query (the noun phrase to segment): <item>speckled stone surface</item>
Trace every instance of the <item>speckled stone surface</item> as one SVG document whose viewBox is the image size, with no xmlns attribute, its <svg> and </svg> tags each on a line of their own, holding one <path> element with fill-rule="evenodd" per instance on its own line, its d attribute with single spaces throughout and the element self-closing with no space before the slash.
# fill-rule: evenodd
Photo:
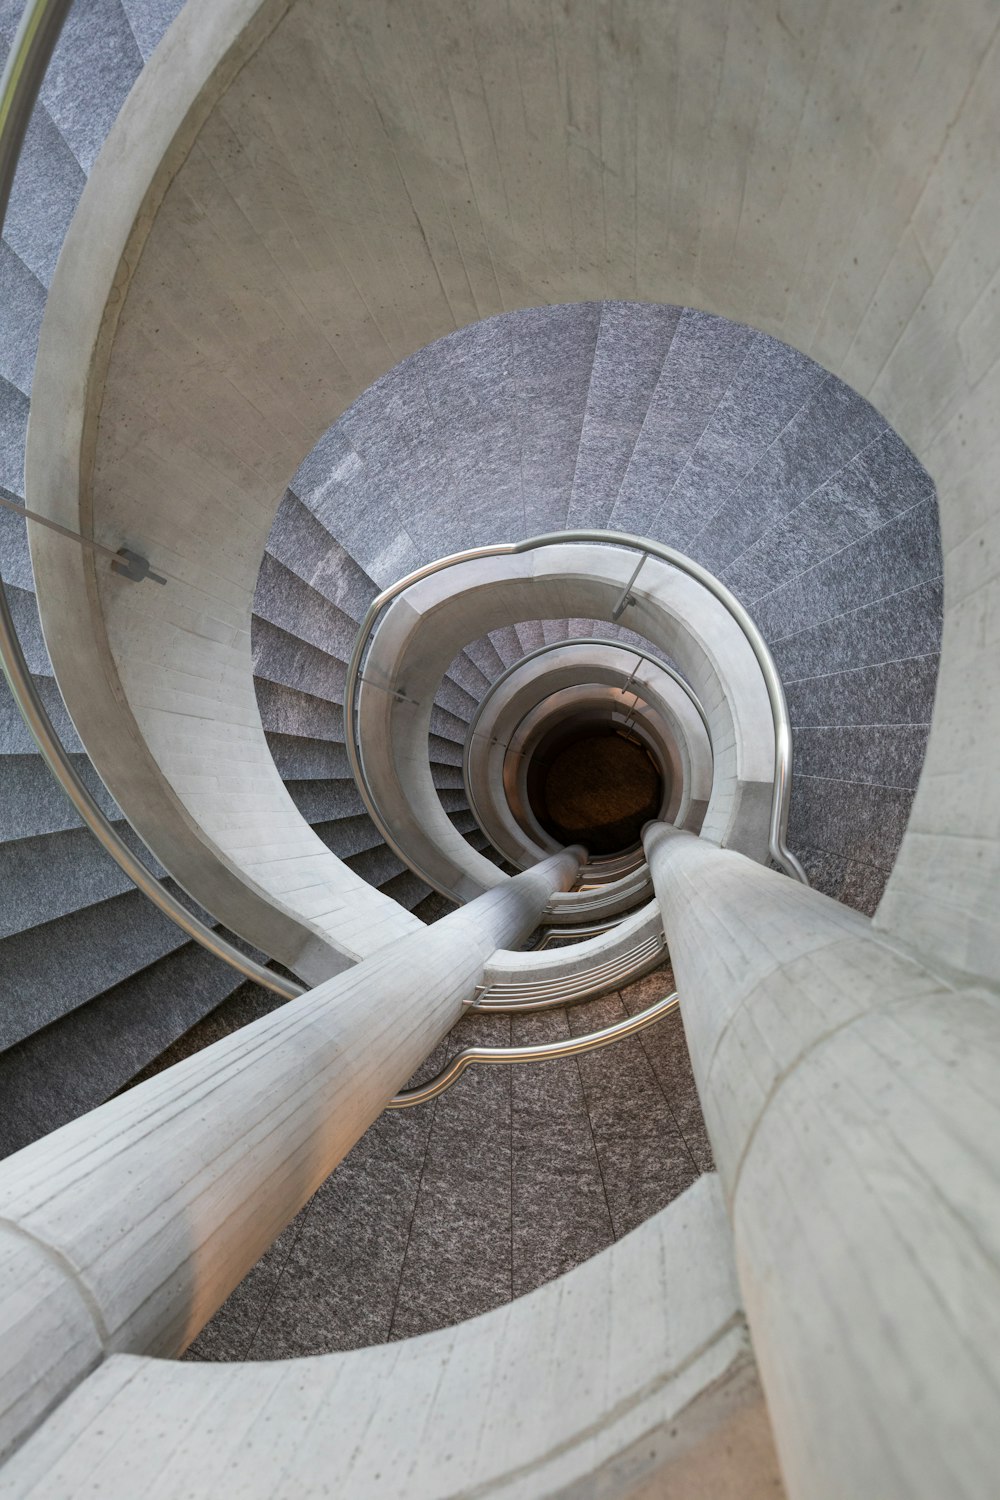
<svg viewBox="0 0 1000 1500">
<path fill-rule="evenodd" d="M 737 373 L 756 335 L 749 328 L 690 309 L 683 309 L 627 471 L 608 522 L 613 529 L 652 535 L 651 525 Z"/>
<path fill-rule="evenodd" d="M 654 519 L 651 533 L 687 552 L 739 484 L 747 476 L 826 377 L 823 371 L 801 354 L 760 333 L 753 340 L 731 384 L 716 409 Z"/>
<path fill-rule="evenodd" d="M 304 818 L 312 823 L 337 819 L 351 819 L 364 812 L 364 806 L 353 779 L 348 776 L 338 779 L 286 779 L 286 788 Z"/>
<path fill-rule="evenodd" d="M 187 1358 L 217 1360 L 282 1358 L 364 1346 L 442 1327 L 507 1302 L 575 1266 L 662 1207 L 712 1163 L 679 1019 L 674 1016 L 625 1044 L 585 1058 L 503 1069 L 472 1068 L 441 1098 L 412 1111 L 384 1113 L 189 1348 Z M 518 1044 L 562 1036 L 642 1008 L 672 989 L 672 974 L 666 966 L 625 990 L 584 1006 L 525 1017 L 466 1016 L 422 1067 L 414 1081 L 431 1077 L 457 1049 L 474 1041 Z M 214 1040 L 218 1030 L 201 1026 L 191 1036 Z"/>
<path fill-rule="evenodd" d="M 346 671 L 342 661 L 293 634 L 272 625 L 266 620 L 255 618 L 252 627 L 253 670 L 255 679 L 268 681 L 337 705 L 342 704 Z"/>
<path fill-rule="evenodd" d="M 5 583 L 24 589 L 34 589 L 26 530 L 26 521 L 5 507 L 0 507 L 0 573 Z M 0 486 L 0 493 L 19 504 L 23 502 L 20 496 L 6 486 Z"/>
<path fill-rule="evenodd" d="M 81 826 L 81 821 L 66 795 L 54 780 L 38 754 L 3 756 L 0 767 L 3 777 L 3 796 L 0 800 L 0 843 L 13 839 L 22 839 Z M 71 761 L 107 816 L 114 821 L 121 821 L 121 812 L 84 755 L 73 755 Z"/>
<path fill-rule="evenodd" d="M 37 758 L 37 746 L 12 698 L 5 678 L 0 676 L 0 755 L 29 755 Z M 71 753 L 82 753 L 82 745 L 63 703 L 54 679 L 49 676 L 32 679 L 51 721 L 63 745 Z M 12 788 L 9 795 L 16 795 Z"/>
<path fill-rule="evenodd" d="M 163 1056 L 164 1047 L 214 1009 L 232 990 L 239 975 L 189 942 L 146 969 L 109 988 L 94 999 L 0 1054 L 0 1093 L 5 1104 L 0 1112 L 0 1155 L 7 1155 L 104 1101 L 131 1080 L 138 1081 L 136 1070 Z M 263 1013 L 277 997 L 248 983 L 238 985 L 239 1009 L 248 1021 Z M 202 1045 L 214 1038 L 208 1026 Z"/>
<path fill-rule="evenodd" d="M 401 520 L 392 486 L 394 477 L 385 462 L 384 443 L 375 435 L 371 469 L 355 448 L 350 436 L 351 426 L 346 417 L 326 434 L 296 473 L 291 489 L 358 564 L 381 589 L 420 564 L 419 555 Z"/>
<path fill-rule="evenodd" d="M 433 892 L 429 886 L 411 871 L 407 869 L 381 884 L 380 888 L 382 892 L 390 897 L 408 910 L 414 910 Z"/>
<path fill-rule="evenodd" d="M 630 1231 L 691 1184 L 700 1174 L 639 1037 L 632 1037 L 598 1052 L 585 1054 L 578 1059 L 593 1134 L 616 1238 Z M 571 1008 L 568 1014 L 570 1032 L 577 1036 L 616 1023 L 629 1014 L 618 993 Z"/>
<path fill-rule="evenodd" d="M 573 1059 L 511 1069 L 512 1175 L 512 1295 L 523 1295 L 606 1247 L 616 1237 L 578 1060 Z M 522 1046 L 561 1040 L 571 1035 L 565 1009 L 512 1018 L 512 1044 Z"/>
<path fill-rule="evenodd" d="M 128 19 L 137 44 L 145 61 L 149 58 L 168 27 L 181 8 L 182 0 L 122 0 L 123 8 Z"/>
<path fill-rule="evenodd" d="M 45 77 L 39 96 L 83 170 L 89 174 L 98 152 L 144 62 L 120 0 L 86 0 L 86 5 L 71 7 Z"/>
<path fill-rule="evenodd" d="M 0 844 L 0 940 L 25 929 L 48 923 L 84 907 L 92 906 L 132 889 L 131 881 L 103 849 L 88 829 L 78 829 Z M 120 829 L 126 842 L 138 853 L 142 845 L 129 827 Z"/>
<path fill-rule="evenodd" d="M 876 411 L 840 381 L 828 376 L 812 388 L 811 394 L 769 444 L 759 460 L 718 509 L 706 520 L 692 542 L 693 553 L 710 569 L 721 576 L 732 560 L 823 486 L 831 474 L 851 462 L 886 432 L 886 424 Z M 833 498 L 832 510 L 840 509 Z"/>
<path fill-rule="evenodd" d="M 8 323 L 17 327 L 17 337 L 5 337 L 0 343 L 0 376 L 26 394 L 30 392 L 39 334 L 45 302 L 45 287 L 6 242 L 0 242 L 0 306 L 6 307 Z"/>
<path fill-rule="evenodd" d="M 286 781 L 313 779 L 349 779 L 351 774 L 344 744 L 288 734 L 269 733 L 266 738 L 278 771 Z"/>
<path fill-rule="evenodd" d="M 38 106 L 33 113 L 22 151 L 4 227 L 4 238 L 34 275 L 46 288 L 50 284 L 63 240 L 85 184 L 85 173 L 45 106 Z"/>
<path fill-rule="evenodd" d="M 940 575 L 940 544 L 936 499 L 925 499 L 812 567 L 788 583 L 755 600 L 753 613 L 766 638 L 777 642 L 816 623 L 864 606 L 874 598 L 903 593 L 923 583 L 932 582 Z"/>
<path fill-rule="evenodd" d="M 313 830 L 338 857 L 346 860 L 365 851 L 382 847 L 383 843 L 381 835 L 375 827 L 367 813 L 363 812 L 354 816 L 346 815 L 330 819 L 305 815 L 312 825 Z"/>
<path fill-rule="evenodd" d="M 290 737 L 302 737 L 309 740 L 331 740 L 343 745 L 343 713 L 339 703 L 263 678 L 256 678 L 255 682 L 256 696 L 263 726 L 266 731 Z"/>
<path fill-rule="evenodd" d="M 355 622 L 359 622 L 378 589 L 375 583 L 291 490 L 282 499 L 269 535 L 267 556 L 297 576 Z M 268 564 L 265 560 L 261 577 L 265 577 Z"/>
<path fill-rule="evenodd" d="M 521 657 L 522 653 L 521 643 L 513 626 L 508 626 L 489 632 L 489 636 L 492 644 L 506 667 L 511 665 Z"/>
<path fill-rule="evenodd" d="M 44 641 L 34 591 L 8 585 L 5 590 L 8 605 L 29 670 L 36 677 L 51 677 L 53 672 Z"/>
<path fill-rule="evenodd" d="M 809 762 L 793 776 L 793 828 L 803 847 L 844 859 L 844 830 L 859 830 L 866 807 L 871 821 L 850 857 L 885 878 L 897 851 L 902 801 L 891 790 L 911 790 L 923 737 L 879 731 L 880 725 L 929 723 L 940 630 L 940 546 L 935 495 L 929 477 L 873 407 L 802 354 L 761 333 L 695 310 L 627 303 L 590 303 L 505 314 L 458 331 L 404 361 L 363 395 L 303 466 L 303 503 L 334 533 L 347 504 L 345 544 L 378 513 L 385 545 L 409 548 L 421 559 L 495 538 L 497 514 L 514 537 L 571 524 L 637 530 L 688 552 L 720 574 L 753 613 L 775 653 L 796 727 L 873 726 L 877 734 L 878 782 L 850 765 L 853 753 L 870 754 L 855 737 L 827 734 L 819 774 Z M 470 643 L 464 655 L 486 683 L 523 652 L 579 632 L 579 622 L 518 622 L 500 650 L 490 639 Z M 445 684 L 434 729 L 457 743 L 471 706 Z M 828 849 L 833 800 L 828 781 L 839 785 L 844 828 Z M 474 699 L 484 690 L 457 660 L 449 675 Z M 821 887 L 827 875 L 833 864 L 813 861 Z M 864 910 L 877 883 L 868 875 Z"/>
<path fill-rule="evenodd" d="M 0 1049 L 8 1047 L 66 1015 L 109 987 L 183 945 L 186 941 L 180 929 L 135 890 L 10 936 L 0 944 Z"/>
<path fill-rule="evenodd" d="M 512 364 L 518 395 L 523 505 L 523 536 L 564 527 L 575 473 L 601 313 L 599 302 L 565 307 L 527 309 L 512 316 Z"/>
<path fill-rule="evenodd" d="M 357 632 L 357 625 L 352 616 L 327 599 L 323 593 L 304 581 L 294 572 L 270 556 L 265 554 L 258 579 L 254 600 L 254 625 L 267 622 L 345 663 L 350 658 Z"/>
<path fill-rule="evenodd" d="M 24 457 L 28 412 L 28 398 L 20 389 L 5 378 L 0 377 L 0 484 L 7 493 L 18 499 L 23 496 Z"/>
<path fill-rule="evenodd" d="M 680 316 L 679 308 L 639 303 L 603 302 L 600 320 L 570 500 L 565 521 L 566 527 L 603 527 L 613 509 L 647 415 L 654 392 Z"/>
<path fill-rule="evenodd" d="M 724 582 L 742 598 L 752 600 L 769 592 L 785 579 L 811 568 L 934 493 L 930 478 L 895 433 L 885 430 L 859 451 L 830 478 L 805 494 L 805 498 L 787 507 L 769 526 L 756 528 L 753 541 L 738 553 L 736 544 L 729 548 L 730 562 L 719 570 Z"/>
<path fill-rule="evenodd" d="M 379 842 L 377 846 L 363 850 L 354 855 L 348 856 L 345 861 L 354 872 L 371 884 L 380 886 L 402 872 L 406 867 L 386 844 Z"/>
</svg>

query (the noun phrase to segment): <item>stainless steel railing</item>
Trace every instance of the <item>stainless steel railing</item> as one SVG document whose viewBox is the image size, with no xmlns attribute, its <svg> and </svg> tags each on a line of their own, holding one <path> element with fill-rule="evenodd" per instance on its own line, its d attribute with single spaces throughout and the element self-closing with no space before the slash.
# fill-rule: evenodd
<svg viewBox="0 0 1000 1500">
<path fill-rule="evenodd" d="M 390 1109 L 408 1108 L 434 1099 L 446 1091 L 471 1064 L 505 1065 L 551 1061 L 576 1056 L 605 1047 L 635 1034 L 665 1017 L 679 1006 L 679 995 L 673 992 L 651 1006 L 631 1017 L 595 1032 L 551 1043 L 514 1047 L 495 1047 L 475 1046 L 464 1049 L 433 1079 L 424 1085 L 400 1092 L 391 1099 L 386 1107 Z"/>
<path fill-rule="evenodd" d="M 305 986 L 276 974 L 242 953 L 197 917 L 170 893 L 124 842 L 79 775 L 54 728 L 33 681 L 20 644 L 0 576 L 0 662 L 11 693 L 49 769 L 88 828 L 136 886 L 191 939 L 244 976 L 288 999 L 303 993 Z M 0 84 L 0 226 L 2 230 L 23 141 L 44 75 L 72 0 L 28 0 Z"/>
<path fill-rule="evenodd" d="M 520 981 L 504 981 L 477 987 L 476 996 L 468 1008 L 477 1012 L 506 1013 L 547 1009 L 595 997 L 627 980 L 639 977 L 640 970 L 648 969 L 664 955 L 667 946 L 665 937 L 661 931 L 643 940 L 624 953 L 579 972 L 555 976 L 551 978 Z"/>
<path fill-rule="evenodd" d="M 372 819 L 387 844 L 417 876 L 452 901 L 463 899 L 414 862 L 396 841 L 372 793 L 357 732 L 358 693 L 362 664 L 379 616 L 398 597 L 423 579 L 463 563 L 495 556 L 510 556 L 546 547 L 581 542 L 615 546 L 643 554 L 616 608 L 615 619 L 633 602 L 630 588 L 646 556 L 656 557 L 703 585 L 728 611 L 742 631 L 758 662 L 768 695 L 774 728 L 774 775 L 769 827 L 769 855 L 782 870 L 805 885 L 809 882 L 804 870 L 785 842 L 791 786 L 792 740 L 786 700 L 778 671 L 765 640 L 747 610 L 717 578 L 699 564 L 665 544 L 625 533 L 584 529 L 572 530 L 543 534 L 518 543 L 494 544 L 456 553 L 416 569 L 376 596 L 361 622 L 347 670 L 343 704 L 346 751 L 359 792 Z"/>
</svg>

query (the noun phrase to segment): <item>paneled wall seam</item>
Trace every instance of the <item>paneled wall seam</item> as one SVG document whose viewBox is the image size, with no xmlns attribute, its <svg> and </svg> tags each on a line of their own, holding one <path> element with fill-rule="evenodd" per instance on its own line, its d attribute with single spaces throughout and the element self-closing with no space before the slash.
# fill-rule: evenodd
<svg viewBox="0 0 1000 1500">
<path fill-rule="evenodd" d="M 70 1286 L 88 1313 L 101 1346 L 106 1350 L 109 1345 L 108 1329 L 99 1305 L 81 1273 L 64 1251 L 44 1237 L 35 1234 L 18 1222 L 5 1217 L 0 1217 L 0 1233 L 5 1233 L 29 1245 L 54 1267 Z"/>
</svg>

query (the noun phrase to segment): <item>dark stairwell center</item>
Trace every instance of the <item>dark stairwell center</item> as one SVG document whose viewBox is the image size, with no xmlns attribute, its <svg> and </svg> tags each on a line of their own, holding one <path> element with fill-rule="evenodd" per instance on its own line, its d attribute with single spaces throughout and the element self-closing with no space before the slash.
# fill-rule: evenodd
<svg viewBox="0 0 1000 1500">
<path fill-rule="evenodd" d="M 532 759 L 527 780 L 529 802 L 542 827 L 562 844 L 583 843 L 593 856 L 602 857 L 624 852 L 638 844 L 643 825 L 657 816 L 663 801 L 664 779 L 645 746 L 626 730 L 609 727 L 567 728 L 539 747 Z"/>
</svg>

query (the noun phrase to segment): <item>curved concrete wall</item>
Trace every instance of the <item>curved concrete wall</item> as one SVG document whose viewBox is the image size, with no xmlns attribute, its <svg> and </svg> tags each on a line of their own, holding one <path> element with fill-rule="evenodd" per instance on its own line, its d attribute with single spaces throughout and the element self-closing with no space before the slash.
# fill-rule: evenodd
<svg viewBox="0 0 1000 1500">
<path fill-rule="evenodd" d="M 487 703 L 469 758 L 470 776 L 478 763 L 484 787 L 491 786 L 490 766 L 497 786 L 504 782 L 504 761 L 511 756 L 510 772 L 516 772 L 520 785 L 519 816 L 530 813 L 526 792 L 527 770 L 537 735 L 554 727 L 556 712 L 546 714 L 543 700 L 569 687 L 585 691 L 599 684 L 593 701 L 602 703 L 618 724 L 632 724 L 665 773 L 666 798 L 660 815 L 667 821 L 698 830 L 712 790 L 712 753 L 707 731 L 690 698 L 676 680 L 650 663 L 616 648 L 555 646 L 545 658 L 528 661 Z M 519 768 L 513 757 L 524 757 Z"/>
<path fill-rule="evenodd" d="M 440 811 L 427 760 L 426 746 L 435 689 L 457 646 L 478 631 L 542 613 L 610 615 L 637 566 L 629 549 L 600 544 L 568 543 L 526 552 L 465 561 L 422 579 L 389 606 L 374 636 L 365 664 L 366 682 L 359 695 L 359 739 L 373 749 L 366 763 L 371 792 L 403 848 L 444 887 L 472 895 L 496 880 L 496 870 L 462 846 Z M 632 585 L 636 624 L 655 647 L 677 661 L 702 704 L 712 739 L 714 770 L 712 793 L 703 828 L 704 836 L 766 859 L 774 761 L 774 726 L 765 685 L 750 643 L 726 607 L 695 580 L 651 556 Z"/>
<path fill-rule="evenodd" d="M 101 498 L 95 518 L 100 532 L 102 507 L 118 508 L 108 536 L 146 534 L 151 543 L 159 533 L 145 522 L 154 514 L 164 518 L 185 495 L 195 506 L 188 516 L 199 559 L 209 557 L 217 543 L 196 511 L 198 494 L 216 492 L 222 474 L 247 503 L 226 518 L 228 555 L 245 557 L 250 572 L 262 549 L 259 523 L 244 535 L 249 550 L 236 540 L 259 503 L 265 515 L 272 514 L 279 494 L 278 472 L 284 462 L 286 478 L 292 469 L 289 446 L 301 441 L 300 454 L 385 363 L 463 321 L 462 301 L 451 303 L 434 268 L 450 255 L 426 233 L 434 214 L 422 191 L 407 193 L 404 187 L 417 188 L 403 169 L 397 197 L 388 183 L 373 196 L 369 172 L 385 145 L 385 121 L 396 121 L 398 129 L 416 128 L 412 95 L 400 93 L 394 59 L 404 31 L 418 27 L 405 46 L 405 55 L 426 45 L 416 12 L 389 37 L 377 23 L 376 10 L 341 7 L 336 14 L 303 0 L 280 17 L 281 6 L 262 9 L 247 50 L 270 27 L 269 40 L 246 62 L 225 94 L 225 104 L 212 109 L 214 96 L 227 79 L 214 79 L 198 105 L 206 114 L 196 152 L 189 154 L 165 191 L 149 235 L 150 208 L 145 209 L 124 264 L 136 268 L 117 325 L 117 352 L 111 355 L 103 408 L 103 433 L 128 430 L 136 437 L 124 453 L 102 455 L 102 439 L 98 436 L 95 473 Z M 701 352 L 706 362 L 703 384 L 685 387 L 701 401 L 700 412 L 716 410 L 695 444 L 674 452 L 688 455 L 672 487 L 678 502 L 703 490 L 699 480 L 720 444 L 720 435 L 739 413 L 735 397 L 718 409 L 721 388 L 711 382 L 726 379 L 725 395 L 738 374 L 748 392 L 761 383 L 783 397 L 770 411 L 770 427 L 746 430 L 734 450 L 736 467 L 725 468 L 707 492 L 712 505 L 735 516 L 737 488 L 750 514 L 766 503 L 776 541 L 786 520 L 811 491 L 801 492 L 802 475 L 789 485 L 777 480 L 788 469 L 789 447 L 810 424 L 801 416 L 810 401 L 818 413 L 827 403 L 837 410 L 845 399 L 842 388 L 825 380 L 822 370 L 770 341 L 709 323 Z M 617 255 L 595 265 L 581 257 L 568 220 L 555 206 L 563 201 L 551 177 L 554 161 L 542 154 L 517 194 L 516 232 L 490 248 L 490 261 L 501 269 L 508 299 L 537 302 L 542 289 L 530 267 L 528 203 L 536 205 L 552 242 L 546 261 L 544 296 L 558 300 L 613 295 L 696 303 L 705 301 L 705 293 L 688 280 L 677 257 L 666 256 L 660 264 L 643 255 L 628 269 Z M 351 475 L 363 470 L 369 478 L 386 451 L 367 445 L 365 460 L 339 436 L 340 447 L 325 451 L 310 500 L 319 513 L 324 499 L 345 522 L 344 535 L 355 556 L 362 556 L 376 578 L 390 575 L 412 558 L 405 521 L 395 526 L 401 499 L 384 488 L 367 493 L 379 506 L 358 506 L 347 525 Z M 338 50 L 342 26 L 366 60 L 352 141 L 359 142 L 358 168 L 352 177 L 339 172 L 330 177 L 311 158 L 315 135 L 303 133 L 298 123 L 307 102 L 313 122 L 330 118 L 330 148 L 336 155 L 344 121 L 329 106 L 334 97 L 355 98 L 356 78 L 339 80 L 347 54 Z M 290 456 L 246 474 L 243 438 L 254 431 L 258 443 L 263 432 L 256 416 L 264 394 L 253 385 L 254 349 L 269 349 L 267 387 L 271 392 L 297 383 L 305 359 L 322 377 L 311 387 L 309 402 L 297 401 L 271 451 Z M 670 408 L 671 378 L 662 356 L 665 343 L 676 354 L 698 329 L 695 343 L 706 333 L 704 320 L 679 315 L 676 306 L 648 311 L 643 324 L 647 337 L 640 341 L 648 389 Z M 715 305 L 722 311 L 739 314 L 799 342 L 808 343 L 805 324 L 782 323 L 765 302 L 741 301 L 741 289 L 757 285 L 752 273 L 753 232 L 747 224 L 748 244 L 741 246 L 740 276 L 721 271 Z M 598 422 L 598 389 L 615 389 L 617 331 L 628 311 L 610 305 L 592 310 L 590 328 L 593 342 L 585 377 L 587 392 L 580 419 L 583 431 L 592 386 L 594 422 Z M 852 561 L 874 554 L 895 557 L 902 569 L 893 599 L 913 590 L 933 593 L 933 572 L 921 583 L 919 563 L 892 542 L 896 532 L 870 527 L 871 515 L 856 518 L 851 536 L 867 539 Z M 485 376 L 469 377 L 472 351 L 487 347 L 478 333 L 463 347 L 449 382 L 434 381 L 428 401 L 444 410 L 453 426 L 459 414 L 449 406 L 450 393 L 467 392 L 459 405 L 477 425 Z M 579 367 L 569 358 L 583 334 L 573 318 L 551 320 L 523 315 L 517 338 L 502 347 L 512 355 L 532 342 L 560 345 L 562 374 L 570 385 Z M 297 253 L 276 267 L 264 226 L 276 210 L 273 194 L 276 177 L 301 184 L 301 195 L 281 204 L 281 217 Z M 438 486 L 439 476 L 420 469 L 423 491 L 410 490 L 419 511 L 433 527 L 435 549 L 439 549 L 445 513 L 452 513 L 451 492 Z M 172 57 L 178 99 L 197 97 L 208 68 L 194 61 L 196 22 L 191 19 L 187 48 L 178 46 Z M 902 474 L 905 467 L 878 417 L 862 404 L 846 425 L 847 436 L 858 441 L 868 437 Z M 55 485 L 40 468 L 35 479 L 37 504 L 63 506 L 75 515 L 78 488 L 64 471 Z M 186 392 L 183 405 L 138 417 L 137 394 L 147 381 L 154 387 Z M 615 408 L 611 445 L 619 465 L 628 447 L 628 432 L 648 425 L 629 404 Z M 474 28 L 454 40 L 459 55 L 467 57 L 477 78 L 482 59 L 497 42 Z M 522 411 L 525 456 L 536 453 L 536 463 L 521 468 L 551 497 L 554 513 L 560 508 L 538 465 L 537 454 L 547 444 L 542 430 L 529 434 Z M 562 519 L 574 520 L 592 486 L 583 467 L 578 473 L 574 446 L 573 477 Z M 647 223 L 663 208 L 664 185 L 653 179 L 639 183 Z M 857 612 L 834 587 L 824 595 L 827 621 Z M 228 317 L 234 271 L 248 288 L 269 288 L 265 297 L 252 294 Z M 528 24 L 512 53 L 496 57 L 502 75 L 522 46 L 533 56 L 540 42 Z M 417 275 L 410 284 L 394 273 L 397 255 L 424 266 L 434 282 Z M 344 275 L 325 278 L 322 292 L 307 275 L 307 264 L 344 265 Z M 212 10 L 216 35 L 246 19 L 247 9 L 235 16 L 227 7 Z M 644 53 L 653 59 L 665 54 L 652 19 L 645 19 Z M 465 317 L 495 311 L 497 285 L 492 298 L 480 287 Z M 330 225 L 369 222 L 373 232 L 353 243 Z M 643 505 L 636 501 L 612 510 L 612 520 L 642 520 Z M 505 517 L 505 490 L 489 490 L 493 525 Z M 741 133 L 737 97 L 730 98 L 736 140 L 756 139 L 747 120 Z M 662 493 L 668 486 L 671 458 L 661 445 L 657 490 Z M 396 411 L 405 432 L 421 426 L 420 412 L 408 412 L 405 401 Z M 854 792 L 856 823 L 877 799 L 869 786 L 863 796 Z M 831 663 L 844 655 L 829 639 L 820 675 L 830 676 Z M 224 360 L 199 358 L 209 329 L 217 352 L 226 349 Z M 923 506 L 910 504 L 904 529 L 929 514 L 925 495 Z M 395 226 L 394 237 L 374 233 L 373 211 Z M 226 583 L 249 595 L 250 577 L 230 571 Z M 771 286 L 774 266 L 769 247 L 765 263 L 758 262 L 764 285 Z M 827 792 L 842 808 L 849 794 L 826 778 Z M 479 457 L 495 474 L 499 456 L 485 445 Z M 373 322 L 369 310 L 381 300 L 394 311 Z M 251 141 L 268 138 L 269 154 L 255 159 Z M 877 743 L 869 743 L 871 776 L 879 777 Z M 221 237 L 230 242 L 227 255 L 213 258 L 212 248 Z M 246 689 L 247 667 L 245 658 L 231 664 Z M 177 330 L 172 343 L 154 334 L 162 325 Z M 441 127 L 432 150 L 443 149 L 450 127 Z M 613 83 L 600 71 L 592 83 L 597 92 Z M 334 350 L 326 333 L 333 318 L 339 336 Z M 429 100 L 437 87 L 430 73 L 423 77 Z M 187 141 L 181 140 L 171 159 L 171 169 L 182 156 Z M 639 89 L 640 111 L 649 110 L 651 97 Z M 627 464 L 617 493 L 628 497 Z M 170 121 L 162 121 L 158 139 L 170 138 Z M 375 390 L 368 405 L 370 411 L 387 392 Z M 829 744 L 838 737 L 824 732 L 811 738 Z M 101 363 L 93 376 L 95 392 L 102 384 Z M 837 367 L 840 356 L 832 342 L 829 362 Z M 139 164 L 131 161 L 129 177 L 142 176 Z M 114 251 L 114 234 L 108 231 L 104 249 Z M 139 215 L 138 191 L 132 196 L 132 214 Z M 475 488 L 464 476 L 462 487 L 470 496 Z M 896 830 L 905 800 L 897 799 Z M 118 213 L 119 222 L 130 216 L 127 204 Z M 545 407 L 530 394 L 539 417 Z M 475 519 L 466 505 L 462 524 Z M 427 486 L 439 489 L 433 506 Z M 698 423 L 697 412 L 689 410 L 690 423 Z M 119 237 L 123 247 L 132 225 Z M 804 523 L 810 512 L 808 505 L 799 518 Z M 466 168 L 475 178 L 482 167 Z M 160 165 L 152 162 L 147 181 Z M 123 635 L 117 649 L 127 649 Z M 129 196 L 116 184 L 121 199 Z M 821 342 L 815 351 L 824 358 Z"/>
<path fill-rule="evenodd" d="M 128 534 L 130 496 L 151 489 L 165 515 L 176 493 L 191 500 L 193 469 L 247 479 L 248 510 L 276 499 L 235 457 L 259 420 L 261 349 L 276 393 L 300 386 L 324 312 L 349 334 L 334 360 L 359 373 L 369 335 L 398 357 L 470 317 L 543 300 L 633 296 L 710 308 L 759 326 L 812 353 L 874 399 L 934 473 L 940 486 L 946 562 L 944 666 L 921 793 L 878 923 L 961 973 L 1000 978 L 996 893 L 1000 874 L 1000 814 L 995 785 L 998 547 L 995 349 L 989 307 L 998 269 L 995 184 L 996 15 L 969 0 L 944 8 L 874 7 L 850 0 L 817 20 L 809 8 L 670 11 L 651 6 L 613 34 L 597 9 L 592 37 L 555 17 L 555 41 L 531 12 L 498 36 L 484 15 L 455 17 L 414 4 L 388 28 L 381 5 L 297 5 L 243 71 L 175 180 L 125 299 L 122 350 L 112 351 L 106 413 L 110 432 L 144 388 L 183 392 L 193 414 L 178 437 L 164 414 L 143 412 L 119 468 L 103 460 L 94 500 L 97 534 L 110 542 Z M 921 573 L 927 533 L 910 552 L 887 521 L 862 548 L 897 585 L 891 600 L 936 583 Z M 842 556 L 812 575 L 841 647 L 858 609 L 851 558 Z M 222 294 L 236 279 L 267 291 L 291 289 L 280 328 L 253 298 L 234 312 Z M 297 254 L 278 269 L 268 235 L 274 182 L 291 185 L 280 220 Z M 160 276 L 180 346 L 143 348 L 165 308 L 153 298 Z M 345 266 L 317 314 L 313 267 Z M 71 445 L 64 490 L 78 519 L 77 456 Z M 182 342 L 210 335 L 216 342 L 200 360 Z M 511 87 L 519 66 L 537 83 L 525 95 Z M 395 567 L 385 530 L 372 551 Z M 891 635 L 900 619 L 888 601 L 880 620 Z M 441 44 L 451 47 L 448 73 L 432 65 Z M 41 504 L 56 503 L 61 484 L 41 485 Z M 326 394 L 322 420 L 337 416 L 339 395 Z M 163 469 L 148 469 L 160 440 Z M 327 153 L 314 152 L 320 121 Z M 329 159 L 358 165 L 329 173 Z M 240 604 L 253 583 L 238 579 Z M 45 436 L 58 448 L 58 421 Z"/>
<path fill-rule="evenodd" d="M 435 537 L 461 549 L 485 539 L 514 540 L 555 526 L 621 526 L 678 546 L 719 574 L 757 618 L 785 677 L 799 764 L 791 804 L 791 840 L 818 886 L 872 913 L 897 852 L 927 740 L 940 632 L 940 562 L 935 503 L 930 478 L 867 402 L 811 361 L 751 330 L 689 309 L 604 301 L 500 315 L 448 336 L 401 362 L 349 409 L 300 468 L 291 485 L 305 505 L 377 567 L 373 545 L 400 526 L 393 555 L 413 567 L 435 555 Z M 507 653 L 589 632 L 576 620 L 519 621 L 503 640 L 496 631 L 467 647 L 490 677 L 507 665 Z M 437 699 L 442 711 L 452 702 L 451 690 Z"/>
</svg>

